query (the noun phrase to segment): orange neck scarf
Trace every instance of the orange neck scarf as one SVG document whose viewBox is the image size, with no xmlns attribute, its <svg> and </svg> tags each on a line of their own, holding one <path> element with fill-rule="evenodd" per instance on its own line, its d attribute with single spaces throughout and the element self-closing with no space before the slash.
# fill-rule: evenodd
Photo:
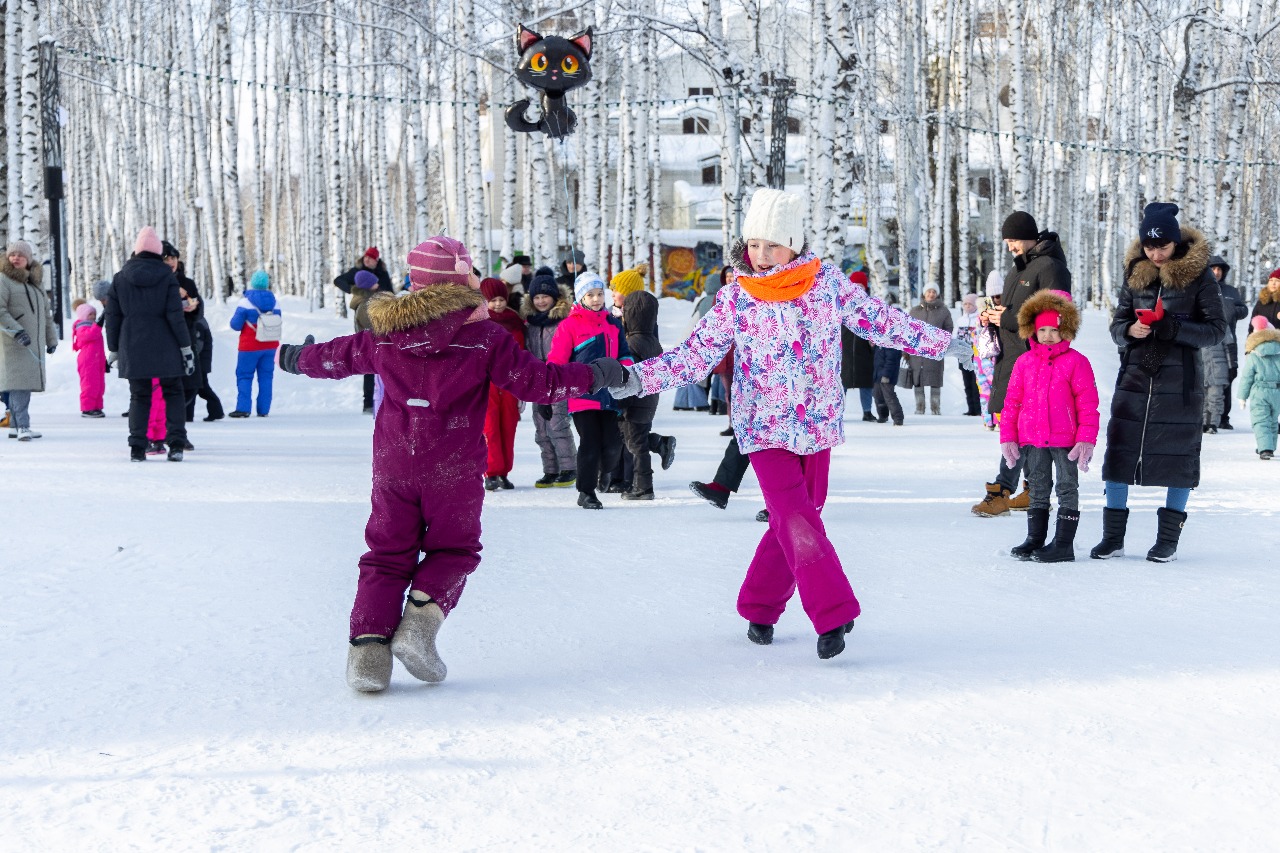
<svg viewBox="0 0 1280 853">
<path fill-rule="evenodd" d="M 801 297 L 812 287 L 821 264 L 821 260 L 816 258 L 809 262 L 794 268 L 763 276 L 742 276 L 737 281 L 747 293 L 759 301 L 772 302 L 790 301 Z"/>
</svg>

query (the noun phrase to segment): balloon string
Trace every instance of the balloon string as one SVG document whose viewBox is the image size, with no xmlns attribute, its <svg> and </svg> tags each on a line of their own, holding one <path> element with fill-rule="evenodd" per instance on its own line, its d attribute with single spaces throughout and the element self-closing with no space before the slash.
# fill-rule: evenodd
<svg viewBox="0 0 1280 853">
<path fill-rule="evenodd" d="M 566 234 L 570 251 L 570 261 L 573 262 L 574 253 L 576 249 L 573 224 L 573 211 L 567 183 L 568 163 L 564 136 L 558 140 L 561 148 L 562 162 L 562 178 L 564 194 L 566 201 Z"/>
</svg>

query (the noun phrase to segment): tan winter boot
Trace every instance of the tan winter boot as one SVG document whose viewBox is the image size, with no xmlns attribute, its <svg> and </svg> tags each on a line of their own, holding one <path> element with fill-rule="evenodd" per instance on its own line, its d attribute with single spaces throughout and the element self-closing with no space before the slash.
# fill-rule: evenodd
<svg viewBox="0 0 1280 853">
<path fill-rule="evenodd" d="M 436 647 L 436 637 L 445 617 L 439 605 L 420 591 L 414 590 L 410 594 L 405 603 L 402 619 L 391 640 L 391 651 L 411 675 L 420 680 L 432 683 L 443 682 L 447 673 L 446 665 L 439 656 Z"/>
<path fill-rule="evenodd" d="M 987 483 L 986 487 L 987 493 L 983 500 L 971 508 L 973 514 L 982 517 L 996 517 L 1009 515 L 1009 491 L 997 483 Z"/>
<path fill-rule="evenodd" d="M 0 428 L 4 428 L 10 426 L 10 414 L 7 410 L 3 416 L 0 420 Z"/>
<path fill-rule="evenodd" d="M 392 671 L 392 654 L 387 638 L 379 635 L 362 635 L 351 640 L 349 646 L 346 676 L 348 684 L 352 689 L 362 692 L 381 692 L 388 687 Z"/>
<path fill-rule="evenodd" d="M 1015 511 L 1025 511 L 1029 509 L 1030 501 L 1029 486 L 1028 482 L 1024 479 L 1022 485 L 1022 491 L 1008 499 L 1008 509 Z"/>
</svg>

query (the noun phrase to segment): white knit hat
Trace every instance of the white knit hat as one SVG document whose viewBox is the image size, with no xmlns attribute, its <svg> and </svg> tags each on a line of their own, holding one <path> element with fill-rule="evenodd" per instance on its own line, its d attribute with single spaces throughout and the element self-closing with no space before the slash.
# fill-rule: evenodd
<svg viewBox="0 0 1280 853">
<path fill-rule="evenodd" d="M 511 264 L 503 269 L 500 273 L 498 277 L 508 285 L 513 286 L 521 284 L 523 273 L 521 266 L 518 264 Z"/>
<path fill-rule="evenodd" d="M 578 275 L 574 283 L 574 291 L 575 301 L 580 302 L 585 295 L 594 289 L 599 289 L 604 290 L 606 285 L 602 278 L 597 273 L 588 271 Z"/>
<path fill-rule="evenodd" d="M 985 296 L 990 297 L 1002 295 L 1004 283 L 1004 276 L 997 270 L 990 271 L 986 280 Z"/>
<path fill-rule="evenodd" d="M 787 247 L 799 255 L 804 245 L 804 209 L 802 196 L 780 190 L 759 188 L 753 194 L 748 211 L 743 221 L 742 236 L 746 239 L 762 239 Z"/>
</svg>

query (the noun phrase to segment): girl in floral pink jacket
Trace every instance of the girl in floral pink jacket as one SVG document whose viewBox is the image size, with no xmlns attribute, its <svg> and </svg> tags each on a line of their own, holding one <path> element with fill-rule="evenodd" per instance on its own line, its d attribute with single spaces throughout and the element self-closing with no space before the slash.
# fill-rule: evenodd
<svg viewBox="0 0 1280 853">
<path fill-rule="evenodd" d="M 1002 453 L 1011 468 L 1023 454 L 1030 495 L 1027 540 L 1010 550 L 1015 558 L 1043 562 L 1074 561 L 1073 543 L 1079 519 L 1077 467 L 1087 473 L 1099 430 L 1099 397 L 1092 367 L 1085 355 L 1070 347 L 1080 325 L 1080 315 L 1067 292 L 1043 289 L 1026 300 L 1018 312 L 1019 334 L 1030 343 L 1030 350 L 1016 359 L 1007 390 L 1000 427 Z M 1054 484 L 1054 468 L 1057 473 L 1058 513 L 1054 540 L 1046 546 L 1050 491 Z"/>
<path fill-rule="evenodd" d="M 825 659 L 840 653 L 860 607 L 819 516 L 826 497 L 831 448 L 843 443 L 840 325 L 871 341 L 935 359 L 971 352 L 967 344 L 952 341 L 950 333 L 918 321 L 868 295 L 837 268 L 808 252 L 803 235 L 803 200 L 793 193 L 757 188 L 742 228 L 745 241 L 736 243 L 729 255 L 740 271 L 735 282 L 725 285 L 688 340 L 658 357 L 636 364 L 615 396 L 648 395 L 703 379 L 734 345 L 736 351 L 731 390 L 733 427 L 740 450 L 751 458 L 769 513 L 769 523 L 738 595 L 738 612 L 749 621 L 748 638 L 764 646 L 771 643 L 775 624 L 796 590 L 818 635 L 818 656 Z"/>
</svg>

